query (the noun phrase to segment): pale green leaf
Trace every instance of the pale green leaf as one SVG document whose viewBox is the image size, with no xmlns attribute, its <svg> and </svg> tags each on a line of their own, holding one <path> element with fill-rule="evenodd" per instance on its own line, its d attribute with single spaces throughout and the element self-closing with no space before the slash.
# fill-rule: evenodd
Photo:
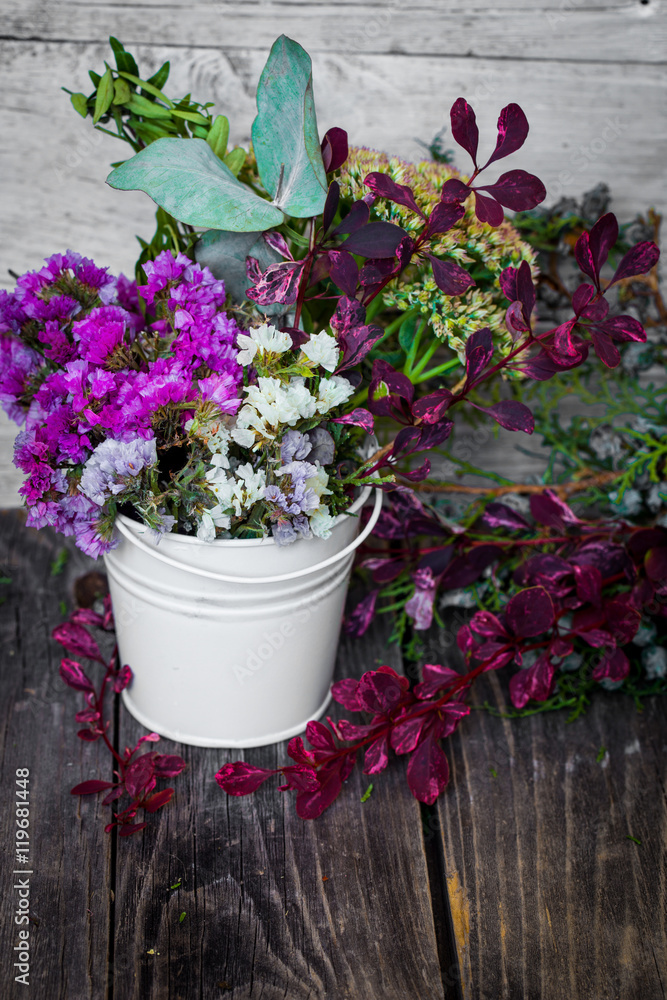
<svg viewBox="0 0 667 1000">
<path fill-rule="evenodd" d="M 235 178 L 229 169 L 215 155 L 207 142 L 197 139 L 161 138 L 111 172 L 107 180 L 111 187 L 123 190 L 142 190 L 173 217 L 186 224 L 236 232 L 262 231 L 279 225 L 285 220 L 282 212 L 272 204 L 260 198 Z"/>
<path fill-rule="evenodd" d="M 108 110 L 111 105 L 114 94 L 114 86 L 111 68 L 107 67 L 104 74 L 101 78 L 97 89 L 95 101 L 93 120 L 93 124 L 97 124 L 99 120 Z"/>
<path fill-rule="evenodd" d="M 79 115 L 85 118 L 87 115 L 87 99 L 85 95 L 81 93 L 72 93 L 70 96 L 70 100 L 72 105 Z"/>
<path fill-rule="evenodd" d="M 117 105 L 123 105 L 129 102 L 132 97 L 132 92 L 127 81 L 121 78 L 115 79 L 114 88 L 114 94 L 113 103 Z"/>
<path fill-rule="evenodd" d="M 235 177 L 237 177 L 246 160 L 246 152 L 240 147 L 236 147 L 225 156 L 223 161 Z"/>
<path fill-rule="evenodd" d="M 313 99 L 311 59 L 303 48 L 283 34 L 274 44 L 260 79 L 257 94 L 258 114 L 252 126 L 252 140 L 262 183 L 277 205 L 288 215 L 299 218 L 319 215 L 323 210 L 327 192 L 326 178 L 323 166 Z"/>
<path fill-rule="evenodd" d="M 125 79 L 128 80 L 138 86 L 143 90 L 162 101 L 169 107 L 173 108 L 174 106 L 173 102 L 168 98 L 156 87 L 146 81 L 142 81 L 139 77 L 131 73 L 122 71 L 118 74 Z"/>
<path fill-rule="evenodd" d="M 226 116 L 222 115 L 217 115 L 207 137 L 207 142 L 215 154 L 221 159 L 225 159 L 229 134 L 229 122 Z"/>
<path fill-rule="evenodd" d="M 188 112 L 174 109 L 171 113 L 173 116 L 200 125 L 209 125 L 209 119 L 202 115 L 196 112 Z"/>
</svg>

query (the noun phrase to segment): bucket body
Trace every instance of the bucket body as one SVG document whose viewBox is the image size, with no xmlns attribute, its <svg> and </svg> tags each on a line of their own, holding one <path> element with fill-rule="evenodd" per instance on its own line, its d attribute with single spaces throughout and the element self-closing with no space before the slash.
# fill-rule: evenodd
<svg viewBox="0 0 667 1000">
<path fill-rule="evenodd" d="M 303 731 L 308 721 L 322 715 L 328 705 L 345 598 L 356 545 L 359 541 L 359 517 L 341 514 L 327 540 L 314 538 L 279 547 L 272 539 L 202 542 L 190 536 L 167 534 L 156 545 L 143 526 L 120 515 L 116 526 L 120 545 L 105 555 L 121 662 L 130 666 L 135 677 L 122 695 L 127 709 L 141 724 L 176 742 L 205 747 L 255 747 L 279 742 Z M 372 492 L 368 487 L 349 510 L 356 516 Z M 382 499 L 378 496 L 365 536 L 378 518 Z"/>
</svg>

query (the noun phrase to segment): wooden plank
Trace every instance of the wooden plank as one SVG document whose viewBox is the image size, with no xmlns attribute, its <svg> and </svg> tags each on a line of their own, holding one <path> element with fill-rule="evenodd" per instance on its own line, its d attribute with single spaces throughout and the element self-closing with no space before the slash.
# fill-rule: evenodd
<svg viewBox="0 0 667 1000">
<path fill-rule="evenodd" d="M 119 844 L 116 897 L 116 994 L 126 1000 L 157 1000 L 167 996 L 213 998 L 223 995 L 238 1000 L 252 997 L 343 1000 L 429 1000 L 443 997 L 418 805 L 409 793 L 400 763 L 381 777 L 366 804 L 359 801 L 369 779 L 355 772 L 339 798 L 320 820 L 305 822 L 296 817 L 293 795 L 280 793 L 272 781 L 248 798 L 229 798 L 217 786 L 212 776 L 225 761 L 239 758 L 239 752 L 195 749 L 166 743 L 157 745 L 165 752 L 184 752 L 190 767 L 175 780 L 176 794 L 169 807 L 151 819 L 150 828 Z M 375 656 L 386 642 L 386 634 L 376 631 L 362 641 L 341 643 L 337 676 L 358 675 L 375 664 Z M 246 761 L 272 768 L 287 760 L 284 745 L 243 752 Z M 124 710 L 121 719 L 121 743 L 133 741 L 145 731 Z M 389 663 L 400 669 L 395 646 L 383 650 Z M 182 879 L 180 890 L 168 888 Z"/>
<path fill-rule="evenodd" d="M 246 2 L 198 3 L 188 5 L 186 14 L 181 3 L 160 3 L 157 18 L 155 4 L 101 2 L 90 4 L 66 2 L 54 4 L 45 0 L 4 0 L 0 16 L 0 34 L 3 38 L 87 42 L 105 42 L 111 33 L 127 44 L 175 45 L 207 48 L 218 46 L 225 52 L 252 47 L 266 52 L 281 32 L 297 39 L 308 51 L 348 55 L 357 52 L 399 55 L 547 60 L 656 63 L 666 61 L 667 11 L 660 4 L 620 3 L 580 7 L 573 3 L 545 5 L 506 5 L 479 3 L 473 7 L 441 3 L 356 3 L 352 4 L 279 2 L 260 5 Z"/>
<path fill-rule="evenodd" d="M 69 795 L 70 787 L 94 776 L 112 777 L 108 755 L 97 746 L 77 740 L 74 713 L 82 707 L 82 697 L 64 686 L 58 675 L 61 649 L 50 637 L 51 629 L 63 619 L 59 604 L 70 599 L 72 581 L 94 564 L 69 544 L 70 558 L 63 575 L 51 577 L 50 565 L 65 543 L 53 531 L 25 529 L 23 515 L 3 511 L 0 515 L 0 575 L 11 576 L 11 585 L 0 585 L 0 596 L 8 598 L 0 608 L 0 685 L 3 693 L 0 715 L 1 770 L 3 794 L 1 815 L 4 889 L 0 941 L 4 957 L 2 997 L 19 998 L 30 992 L 43 997 L 101 1000 L 106 994 L 109 913 L 110 839 L 104 832 L 104 817 L 94 799 L 79 800 Z M 19 927 L 13 923 L 19 893 L 10 887 L 20 878 L 29 878 L 30 899 L 29 948 L 30 955 L 29 991 L 14 979 L 13 965 Z M 16 769 L 29 768 L 30 865 L 22 866 L 14 862 Z M 22 867 L 31 875 L 11 874 Z"/>
<path fill-rule="evenodd" d="M 665 796 L 667 707 L 664 699 L 647 699 L 644 713 L 638 713 L 630 699 L 600 693 L 586 716 L 567 726 L 564 713 L 511 721 L 475 711 L 449 743 L 452 780 L 439 805 L 445 868 L 462 972 L 464 998 L 479 1000 L 537 996 L 544 1000 L 612 1000 L 620 997 L 664 1000 L 667 983 L 667 938 L 665 933 L 667 837 L 667 800 Z M 478 689 L 477 700 L 488 698 L 502 710 L 506 703 L 496 676 Z M 602 746 L 608 748 L 600 761 L 596 759 Z"/>
<path fill-rule="evenodd" d="M 530 64 L 530 88 L 513 61 L 423 57 L 418 64 L 406 56 L 314 55 L 315 91 L 321 132 L 335 124 L 347 127 L 352 142 L 388 150 L 412 159 L 424 155 L 415 138 L 429 140 L 444 126 L 451 102 L 462 93 L 474 104 L 480 124 L 483 150 L 491 148 L 498 111 L 506 102 L 517 101 L 524 107 L 532 127 L 528 142 L 511 163 L 540 174 L 546 185 L 548 204 L 564 195 L 579 195 L 599 181 L 608 182 L 614 195 L 613 209 L 624 219 L 651 204 L 662 212 L 666 205 L 663 177 L 667 151 L 665 75 L 659 66 L 622 66 L 547 62 Z M 152 203 L 144 194 L 113 191 L 104 184 L 109 163 L 126 153 L 120 143 L 97 132 L 73 112 L 59 85 L 87 89 L 87 67 L 103 65 L 107 46 L 24 42 L 0 43 L 0 86 L 14 97 L 11 106 L 0 109 L 0 124 L 5 140 L 0 155 L 4 236 L 0 250 L 0 282 L 10 286 L 9 268 L 18 272 L 38 266 L 45 255 L 71 247 L 120 272 L 131 273 L 138 249 L 133 234 L 152 234 Z M 137 49 L 141 65 L 151 71 L 169 57 L 173 63 L 173 93 L 192 91 L 198 99 L 215 101 L 217 109 L 230 114 L 234 142 L 247 142 L 254 113 L 254 92 L 266 53 L 241 49 L 233 53 L 164 47 Z"/>
<path fill-rule="evenodd" d="M 23 480 L 23 473 L 13 465 L 13 443 L 19 428 L 0 410 L 0 508 L 10 508 L 22 506 L 22 500 L 17 491 Z"/>
</svg>

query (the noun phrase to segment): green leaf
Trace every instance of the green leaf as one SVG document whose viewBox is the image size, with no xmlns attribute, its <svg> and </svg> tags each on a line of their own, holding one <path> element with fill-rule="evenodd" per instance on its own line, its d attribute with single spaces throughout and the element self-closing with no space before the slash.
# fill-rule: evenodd
<svg viewBox="0 0 667 1000">
<path fill-rule="evenodd" d="M 206 140 L 213 151 L 222 161 L 225 157 L 229 135 L 229 122 L 227 117 L 223 115 L 217 115 L 209 132 Z"/>
<path fill-rule="evenodd" d="M 138 87 L 162 101 L 170 108 L 174 108 L 174 103 L 161 92 L 158 88 L 147 82 L 142 80 L 135 74 L 123 71 L 118 74 L 125 79 L 133 83 Z"/>
<path fill-rule="evenodd" d="M 87 99 L 85 95 L 81 93 L 74 93 L 70 95 L 70 101 L 76 112 L 84 118 L 87 117 Z"/>
<path fill-rule="evenodd" d="M 182 923 L 184 920 L 186 916 L 186 912 L 184 911 L 183 910 L 180 914 L 179 919 L 179 923 Z"/>
<path fill-rule="evenodd" d="M 246 292 L 250 284 L 246 272 L 246 257 L 251 256 L 257 259 L 262 270 L 282 260 L 281 256 L 266 243 L 260 232 L 222 232 L 218 230 L 209 230 L 203 234 L 195 246 L 195 259 L 200 265 L 208 267 L 217 279 L 224 280 L 227 295 L 237 304 L 241 304 L 246 298 Z M 259 307 L 261 311 L 271 315 L 284 313 L 286 307 L 282 304 L 277 303 L 271 306 Z"/>
<path fill-rule="evenodd" d="M 400 345 L 407 354 L 412 344 L 417 329 L 421 322 L 421 316 L 417 315 L 411 315 L 403 321 L 400 327 L 398 337 Z"/>
<path fill-rule="evenodd" d="M 148 83 L 154 87 L 161 89 L 167 81 L 170 71 L 170 62 L 166 61 L 154 75 L 149 78 Z"/>
<path fill-rule="evenodd" d="M 69 559 L 69 552 L 67 548 L 61 548 L 56 557 L 52 562 L 50 568 L 51 576 L 57 576 L 63 573 Z"/>
<path fill-rule="evenodd" d="M 283 35 L 274 44 L 260 79 L 257 94 L 258 114 L 252 126 L 252 139 L 261 181 L 278 206 L 290 216 L 300 218 L 319 215 L 323 210 L 327 192 L 326 178 L 322 161 L 312 90 L 312 64 L 309 56 L 299 44 Z"/>
<path fill-rule="evenodd" d="M 209 119 L 202 115 L 196 112 L 187 112 L 174 109 L 170 112 L 173 116 L 200 125 L 209 125 Z"/>
<path fill-rule="evenodd" d="M 173 112 L 159 104 L 137 94 L 132 94 L 127 106 L 132 113 L 148 118 L 157 119 L 166 119 L 170 120 Z"/>
<path fill-rule="evenodd" d="M 159 125 L 153 122 L 130 119 L 128 125 L 145 144 L 148 145 L 160 139 L 168 137 L 167 123 L 162 121 Z"/>
<path fill-rule="evenodd" d="M 89 76 L 92 82 L 96 90 L 101 80 L 101 76 L 95 72 L 89 69 Z"/>
<path fill-rule="evenodd" d="M 373 783 L 371 782 L 361 797 L 360 801 L 363 803 L 367 802 L 369 799 L 373 790 Z"/>
<path fill-rule="evenodd" d="M 106 70 L 99 83 L 96 94 L 93 121 L 94 126 L 99 120 L 108 110 L 113 100 L 114 92 L 113 78 L 111 69 L 107 66 Z"/>
<path fill-rule="evenodd" d="M 240 147 L 236 147 L 225 156 L 223 161 L 235 177 L 237 177 L 245 162 L 246 158 L 246 152 Z"/>
<path fill-rule="evenodd" d="M 191 130 L 193 137 L 197 138 L 202 139 L 206 141 L 208 137 L 208 129 L 202 126 L 196 125 L 192 125 Z"/>
<path fill-rule="evenodd" d="M 237 232 L 263 231 L 281 224 L 284 220 L 282 211 L 259 197 L 236 179 L 228 168 L 217 158 L 208 144 L 198 139 L 161 138 L 115 169 L 106 179 L 111 187 L 122 190 L 143 190 L 159 205 L 175 218 L 187 224 Z"/>
<path fill-rule="evenodd" d="M 113 103 L 116 105 L 125 105 L 132 99 L 132 92 L 129 85 L 126 80 L 119 78 L 114 81 L 114 94 Z"/>
<path fill-rule="evenodd" d="M 111 36 L 109 42 L 115 57 L 117 69 L 120 71 L 125 71 L 134 74 L 138 74 L 138 67 L 132 55 L 126 51 L 123 45 L 115 37 Z"/>
</svg>

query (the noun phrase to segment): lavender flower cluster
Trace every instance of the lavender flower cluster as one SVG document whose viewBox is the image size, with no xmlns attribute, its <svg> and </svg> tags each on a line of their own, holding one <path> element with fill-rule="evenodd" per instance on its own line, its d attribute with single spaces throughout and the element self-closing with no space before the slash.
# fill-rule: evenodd
<svg viewBox="0 0 667 1000">
<path fill-rule="evenodd" d="M 48 258 L 43 269 L 20 276 L 13 292 L 0 291 L 0 402 L 8 415 L 23 427 L 15 443 L 15 462 L 28 476 L 20 490 L 28 509 L 28 524 L 35 527 L 49 525 L 75 538 L 80 548 L 94 557 L 111 547 L 114 516 L 120 502 L 133 502 L 148 524 L 159 530 L 169 530 L 175 519 L 166 513 L 151 477 L 157 470 L 158 452 L 178 440 L 186 414 L 208 408 L 212 414 L 234 414 L 240 404 L 241 369 L 236 361 L 236 323 L 224 312 L 225 284 L 181 254 L 162 253 L 154 262 L 146 264 L 147 285 L 140 288 L 121 275 L 118 279 L 79 254 L 69 251 Z M 145 317 L 140 310 L 138 290 L 149 307 Z"/>
</svg>

